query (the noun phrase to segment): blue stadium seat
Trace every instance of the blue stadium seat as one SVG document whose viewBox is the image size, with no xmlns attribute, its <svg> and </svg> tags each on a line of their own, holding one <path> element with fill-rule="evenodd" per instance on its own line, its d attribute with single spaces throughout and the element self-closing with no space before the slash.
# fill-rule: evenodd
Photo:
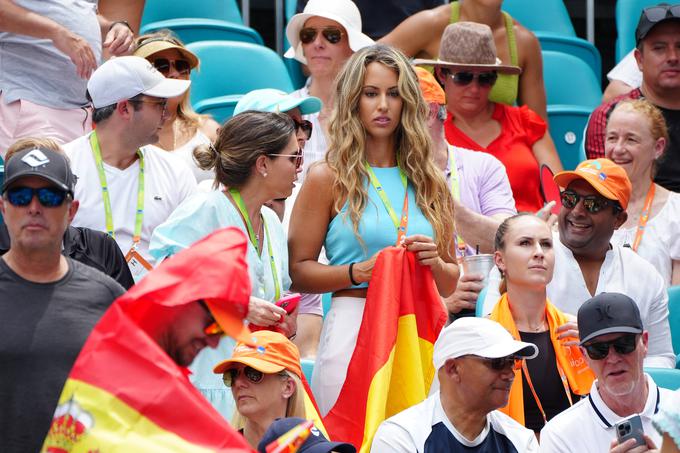
<svg viewBox="0 0 680 453">
<path fill-rule="evenodd" d="M 650 375 L 656 384 L 660 387 L 672 390 L 676 390 L 680 389 L 680 370 L 676 369 L 660 368 L 649 368 L 645 367 L 644 371 Z"/>
<path fill-rule="evenodd" d="M 546 91 L 548 106 L 552 104 L 573 105 L 595 108 L 601 103 L 602 93 L 600 82 L 588 64 L 576 56 L 554 51 L 542 51 L 544 74 L 543 75 Z"/>
<path fill-rule="evenodd" d="M 576 37 L 569 37 L 547 32 L 537 32 L 536 35 L 543 51 L 555 51 L 569 54 L 577 57 L 585 61 L 592 69 L 598 80 L 602 78 L 602 66 L 600 53 L 596 47 L 586 40 Z"/>
<path fill-rule="evenodd" d="M 587 107 L 567 105 L 548 105 L 547 109 L 549 125 L 549 131 L 557 149 L 562 164 L 565 170 L 574 170 L 579 163 L 586 159 L 586 155 L 583 145 L 583 137 L 585 128 L 592 110 L 591 108 Z"/>
<path fill-rule="evenodd" d="M 311 384 L 314 369 L 315 361 L 310 359 L 301 359 L 301 365 L 302 371 L 306 379 Z"/>
<path fill-rule="evenodd" d="M 615 58 L 617 62 L 619 61 L 629 52 L 635 47 L 635 32 L 642 10 L 647 7 L 659 4 L 662 0 L 617 0 L 616 5 L 615 14 L 617 34 L 617 38 L 615 46 Z M 676 2 L 668 2 L 672 5 Z"/>
<path fill-rule="evenodd" d="M 322 296 L 322 304 L 323 312 L 324 318 L 330 309 L 331 305 L 332 293 L 328 292 L 329 293 L 324 293 Z"/>
<path fill-rule="evenodd" d="M 548 32 L 569 37 L 577 37 L 567 9 L 563 0 L 542 0 L 538 2 L 535 0 L 505 0 L 502 5 L 502 9 L 507 12 L 515 19 L 525 27 L 533 32 Z"/>
<path fill-rule="evenodd" d="M 182 18 L 180 19 L 171 19 L 148 23 L 141 28 L 140 34 L 150 33 L 156 31 L 164 29 L 169 29 L 176 35 L 186 44 L 198 41 L 216 40 L 248 42 L 256 44 L 263 45 L 264 43 L 258 32 L 241 24 L 220 20 L 200 18 Z"/>
<path fill-rule="evenodd" d="M 206 18 L 225 21 L 239 24 L 243 24 L 242 17 L 238 6 L 236 0 L 199 0 L 195 1 L 185 0 L 146 0 L 142 18 L 142 26 L 154 22 L 172 19 L 189 18 Z"/>
<path fill-rule="evenodd" d="M 672 339 L 673 349 L 677 357 L 676 363 L 680 368 L 680 285 L 668 287 L 668 297 L 669 321 Z"/>
<path fill-rule="evenodd" d="M 205 99 L 201 101 L 195 102 L 192 106 L 197 113 L 208 114 L 212 116 L 214 120 L 221 124 L 222 124 L 234 115 L 233 113 L 238 102 L 243 95 L 240 94 L 236 95 L 228 95 Z"/>
<path fill-rule="evenodd" d="M 232 95 L 242 95 L 254 89 L 267 88 L 275 88 L 287 92 L 292 92 L 293 88 L 289 75 L 280 57 L 270 49 L 250 43 L 226 41 L 203 41 L 188 44 L 187 48 L 197 55 L 201 62 L 200 71 L 192 71 L 191 101 L 194 108 L 197 112 L 206 112 L 212 109 L 227 109 L 238 100 Z"/>
<path fill-rule="evenodd" d="M 305 83 L 307 78 L 302 71 L 302 65 L 296 59 L 282 58 L 292 80 L 295 89 L 301 88 Z M 295 15 L 297 4 L 297 0 L 285 0 L 284 11 L 285 22 L 287 25 L 293 15 Z M 286 35 L 284 25 L 283 32 L 283 50 L 284 52 L 291 46 Z"/>
</svg>

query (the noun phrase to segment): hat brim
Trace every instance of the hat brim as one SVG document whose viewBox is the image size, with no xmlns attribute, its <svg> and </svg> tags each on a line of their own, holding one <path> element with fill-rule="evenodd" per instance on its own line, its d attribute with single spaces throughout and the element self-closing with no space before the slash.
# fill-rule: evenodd
<svg viewBox="0 0 680 453">
<path fill-rule="evenodd" d="M 135 51 L 133 55 L 147 59 L 155 53 L 170 49 L 177 49 L 183 57 L 189 61 L 191 69 L 196 68 L 199 64 L 199 60 L 197 56 L 189 50 L 184 47 L 180 46 L 168 41 L 160 40 L 151 40 L 150 42 L 144 43 Z"/>
<path fill-rule="evenodd" d="M 31 169 L 26 171 L 20 172 L 5 180 L 2 186 L 2 193 L 4 194 L 10 186 L 16 182 L 19 179 L 26 177 L 38 177 L 46 180 L 56 185 L 59 189 L 63 190 L 72 195 L 74 194 L 70 188 L 62 182 L 55 178 L 49 175 L 39 172 L 38 172 Z"/>
<path fill-rule="evenodd" d="M 153 97 L 162 98 L 173 98 L 181 95 L 187 91 L 192 81 L 188 80 L 184 80 L 164 78 L 164 79 L 154 86 L 153 87 L 142 92 L 142 94 Z"/>
<path fill-rule="evenodd" d="M 638 334 L 643 332 L 643 330 L 638 328 L 627 326 L 617 326 L 598 330 L 590 334 L 578 343 L 582 346 L 587 342 L 599 336 L 608 334 L 613 333 L 631 333 Z"/>
<path fill-rule="evenodd" d="M 513 355 L 526 359 L 534 359 L 538 354 L 538 350 L 537 346 L 531 343 L 514 340 L 511 342 L 497 344 L 475 351 L 474 354 L 478 356 L 491 359 L 505 357 Z"/>
<path fill-rule="evenodd" d="M 299 33 L 307 20 L 312 17 L 321 17 L 329 19 L 339 23 L 344 29 L 347 34 L 350 48 L 354 53 L 361 49 L 375 44 L 375 41 L 363 33 L 350 27 L 344 18 L 331 13 L 319 12 L 312 12 L 308 13 L 299 13 L 293 16 L 286 27 L 286 35 L 291 46 L 283 55 L 287 58 L 293 58 L 304 64 L 308 64 L 302 49 L 302 45 L 299 39 Z"/>
<path fill-rule="evenodd" d="M 216 321 L 225 333 L 236 340 L 250 346 L 255 346 L 251 332 L 247 326 L 243 321 L 243 316 L 228 309 L 234 306 L 228 305 L 226 309 L 224 304 L 211 299 L 205 299 L 205 302 Z"/>
<path fill-rule="evenodd" d="M 508 65 L 496 64 L 467 64 L 450 62 L 442 60 L 426 59 L 415 59 L 412 64 L 418 66 L 423 66 L 427 65 L 444 67 L 457 70 L 472 70 L 477 69 L 495 71 L 505 74 L 520 74 L 522 71 L 520 67 Z"/>
<path fill-rule="evenodd" d="M 221 374 L 232 368 L 234 364 L 242 364 L 253 368 L 264 373 L 269 374 L 278 373 L 286 369 L 285 366 L 273 364 L 267 361 L 253 357 L 237 357 L 222 361 L 214 367 L 213 372 L 216 374 Z"/>
<path fill-rule="evenodd" d="M 617 196 L 601 183 L 597 176 L 593 174 L 574 171 L 563 171 L 554 175 L 553 179 L 557 185 L 563 188 L 567 188 L 572 182 L 578 179 L 582 179 L 589 183 L 595 190 L 606 198 L 611 200 L 618 201 Z"/>
</svg>

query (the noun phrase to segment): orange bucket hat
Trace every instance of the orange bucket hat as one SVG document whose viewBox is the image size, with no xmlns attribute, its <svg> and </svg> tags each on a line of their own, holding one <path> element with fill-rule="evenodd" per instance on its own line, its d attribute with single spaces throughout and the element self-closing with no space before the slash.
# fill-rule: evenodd
<svg viewBox="0 0 680 453">
<path fill-rule="evenodd" d="M 632 185 L 624 169 L 610 160 L 605 158 L 582 161 L 575 170 L 559 172 L 554 177 L 555 183 L 560 187 L 565 188 L 573 181 L 577 179 L 583 179 L 589 183 L 595 190 L 608 199 L 618 201 L 623 209 L 626 210 L 632 191 Z"/>
</svg>

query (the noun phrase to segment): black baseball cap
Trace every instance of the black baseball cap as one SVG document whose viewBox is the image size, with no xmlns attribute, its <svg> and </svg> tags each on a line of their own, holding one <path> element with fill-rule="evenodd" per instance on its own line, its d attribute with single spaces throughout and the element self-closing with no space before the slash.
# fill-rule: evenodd
<svg viewBox="0 0 680 453">
<path fill-rule="evenodd" d="M 661 3 L 655 6 L 651 6 L 643 9 L 636 29 L 636 47 L 639 46 L 640 41 L 644 39 L 651 30 L 658 24 L 671 20 L 680 20 L 680 4 L 670 5 L 667 3 Z"/>
<path fill-rule="evenodd" d="M 328 453 L 332 452 L 345 453 L 356 453 L 356 449 L 351 443 L 335 442 L 328 441 L 324 434 L 314 426 L 309 436 L 299 448 L 297 453 Z M 306 421 L 305 419 L 295 417 L 279 418 L 271 424 L 263 436 L 258 445 L 258 452 L 262 453 L 266 453 L 266 447 L 287 432 Z"/>
<path fill-rule="evenodd" d="M 643 326 L 638 306 L 630 297 L 619 293 L 602 293 L 585 302 L 578 310 L 577 320 L 581 345 L 598 336 L 613 333 L 633 333 L 637 334 L 643 332 Z"/>
<path fill-rule="evenodd" d="M 61 189 L 73 195 L 76 178 L 72 172 L 68 160 L 64 154 L 43 148 L 33 148 L 18 152 L 12 155 L 5 165 L 5 179 L 2 188 L 2 194 L 16 181 L 20 178 L 31 176 L 38 176 L 51 182 Z"/>
</svg>

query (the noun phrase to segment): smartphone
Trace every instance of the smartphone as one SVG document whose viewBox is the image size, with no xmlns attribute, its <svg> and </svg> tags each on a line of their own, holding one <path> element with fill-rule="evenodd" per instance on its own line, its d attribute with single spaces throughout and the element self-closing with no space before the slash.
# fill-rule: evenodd
<svg viewBox="0 0 680 453">
<path fill-rule="evenodd" d="M 641 419 L 639 415 L 633 415 L 621 421 L 615 425 L 617 439 L 620 444 L 632 438 L 636 440 L 636 444 L 633 446 L 644 446 L 646 443 L 643 436 L 644 432 Z"/>
<path fill-rule="evenodd" d="M 291 293 L 278 300 L 275 304 L 285 310 L 287 314 L 291 314 L 297 307 L 302 296 L 298 293 Z"/>
</svg>

